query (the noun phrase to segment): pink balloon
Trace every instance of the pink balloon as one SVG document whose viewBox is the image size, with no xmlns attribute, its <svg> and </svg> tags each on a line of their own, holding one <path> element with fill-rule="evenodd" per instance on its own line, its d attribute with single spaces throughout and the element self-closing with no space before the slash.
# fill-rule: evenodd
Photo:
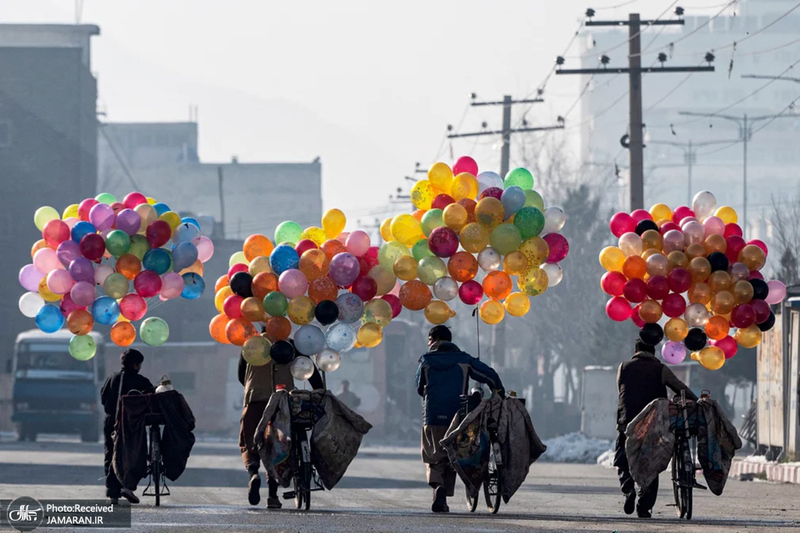
<svg viewBox="0 0 800 533">
<path fill-rule="evenodd" d="M 543 239 L 549 246 L 549 254 L 546 263 L 557 263 L 563 260 L 567 255 L 569 251 L 569 244 L 567 240 L 563 235 L 556 233 L 551 233 L 544 236 Z"/>
<path fill-rule="evenodd" d="M 232 278 L 235 273 L 242 272 L 249 273 L 249 268 L 247 264 L 241 263 L 237 263 L 230 267 L 228 274 L 228 279 Z"/>
<path fill-rule="evenodd" d="M 692 244 L 702 244 L 705 236 L 705 229 L 703 225 L 696 221 L 691 221 L 681 226 L 685 237 L 684 238 L 685 246 L 688 246 Z"/>
<path fill-rule="evenodd" d="M 739 237 L 743 237 L 743 230 L 738 224 L 734 223 L 725 224 L 724 234 L 723 234 L 726 239 L 731 236 L 734 235 Z"/>
<path fill-rule="evenodd" d="M 396 318 L 400 314 L 402 310 L 402 305 L 400 301 L 398 296 L 390 293 L 382 296 L 381 298 L 389 303 L 392 308 L 392 312 L 393 316 L 392 318 Z"/>
<path fill-rule="evenodd" d="M 95 284 L 102 285 L 109 276 L 115 272 L 111 266 L 104 264 L 96 266 L 98 267 L 95 269 L 94 280 Z"/>
<path fill-rule="evenodd" d="M 689 207 L 685 206 L 680 206 L 675 209 L 673 213 L 673 218 L 672 216 L 673 221 L 680 224 L 681 221 L 687 217 L 695 217 L 694 212 Z"/>
<path fill-rule="evenodd" d="M 609 225 L 611 232 L 618 238 L 624 234 L 630 232 L 635 232 L 637 222 L 633 218 L 630 214 L 623 212 L 618 212 L 612 216 Z"/>
<path fill-rule="evenodd" d="M 308 281 L 304 274 L 299 269 L 290 269 L 283 272 L 279 278 L 279 289 L 287 299 L 292 299 L 305 294 L 308 288 Z M 355 265 L 358 266 L 357 260 Z"/>
<path fill-rule="evenodd" d="M 142 221 L 141 217 L 134 210 L 125 208 L 118 212 L 116 219 L 116 228 L 131 236 L 136 234 L 140 229 Z"/>
<path fill-rule="evenodd" d="M 677 224 L 671 221 L 665 223 L 659 228 L 659 232 L 660 232 L 662 236 L 666 234 L 669 231 L 675 230 L 680 231 L 680 226 Z"/>
<path fill-rule="evenodd" d="M 609 299 L 606 305 L 606 313 L 612 320 L 620 322 L 624 321 L 631 317 L 632 311 L 631 305 L 626 299 L 620 296 Z"/>
<path fill-rule="evenodd" d="M 428 245 L 431 252 L 435 255 L 442 258 L 447 258 L 452 256 L 457 252 L 459 244 L 459 237 L 452 229 L 442 226 L 434 229 L 430 234 L 428 238 Z"/>
<path fill-rule="evenodd" d="M 643 209 L 635 209 L 631 214 L 632 219 L 633 219 L 635 224 L 637 224 L 643 220 L 653 220 L 653 219 L 649 212 Z"/>
<path fill-rule="evenodd" d="M 367 253 L 371 244 L 369 235 L 365 232 L 360 230 L 357 230 L 349 234 L 345 244 L 348 252 L 357 257 L 360 257 Z"/>
<path fill-rule="evenodd" d="M 358 277 L 360 273 L 360 264 L 357 257 L 348 252 L 343 252 L 334 256 L 330 263 L 328 276 L 338 285 L 342 287 L 346 287 L 352 284 Z"/>
<path fill-rule="evenodd" d="M 318 247 L 315 242 L 309 239 L 304 239 L 299 241 L 295 247 L 296 253 L 297 251 L 298 256 L 302 256 L 303 252 L 313 249 L 317 249 Z"/>
<path fill-rule="evenodd" d="M 147 200 L 145 196 L 141 193 L 137 192 L 131 192 L 123 198 L 123 202 L 126 208 L 133 209 L 137 206 L 141 204 L 146 204 Z"/>
<path fill-rule="evenodd" d="M 143 270 L 138 273 L 134 279 L 134 288 L 137 293 L 144 298 L 150 298 L 156 296 L 161 291 L 162 285 L 161 277 L 155 272 L 150 270 Z"/>
<path fill-rule="evenodd" d="M 662 346 L 662 357 L 668 364 L 676 364 L 680 363 L 684 360 L 686 353 L 686 349 L 681 342 L 669 341 Z"/>
<path fill-rule="evenodd" d="M 601 287 L 609 296 L 622 296 L 627 281 L 625 275 L 620 272 L 611 271 L 613 272 L 606 272 L 601 279 Z"/>
<path fill-rule="evenodd" d="M 742 263 L 736 262 L 731 264 L 729 268 L 729 273 L 734 283 L 737 281 L 748 280 L 750 276 L 750 272 L 748 267 Z"/>
<path fill-rule="evenodd" d="M 48 273 L 46 281 L 47 287 L 52 293 L 59 295 L 63 295 L 69 292 L 75 282 L 70 274 L 65 270 L 59 268 Z"/>
<path fill-rule="evenodd" d="M 399 281 L 396 281 L 394 288 L 387 294 L 392 295 L 398 297 L 398 301 L 399 299 L 399 294 L 401 287 Z"/>
<path fill-rule="evenodd" d="M 710 216 L 704 220 L 702 224 L 704 228 L 705 232 L 705 237 L 716 234 L 719 235 L 724 235 L 726 231 L 726 226 L 724 222 L 718 217 L 714 216 Z"/>
<path fill-rule="evenodd" d="M 75 217 L 69 217 L 64 220 L 64 221 L 67 225 L 71 231 L 74 226 L 79 222 L 79 219 Z"/>
<path fill-rule="evenodd" d="M 165 301 L 180 296 L 184 287 L 184 283 L 180 274 L 173 272 L 167 273 L 162 276 L 162 286 L 160 295 Z"/>
<path fill-rule="evenodd" d="M 459 296 L 462 302 L 468 305 L 475 305 L 483 298 L 483 289 L 480 283 L 474 280 L 469 280 L 469 281 L 462 283 L 459 289 Z"/>
<path fill-rule="evenodd" d="M 460 156 L 457 160 L 453 167 L 453 176 L 466 172 L 474 176 L 478 176 L 478 165 L 476 161 L 471 157 L 467 156 Z"/>
<path fill-rule="evenodd" d="M 343 244 L 346 244 L 348 238 L 350 234 L 350 232 L 342 232 L 336 237 L 336 241 L 337 240 Z"/>
<path fill-rule="evenodd" d="M 78 212 L 80 221 L 89 221 L 90 212 L 93 207 L 99 203 L 96 199 L 92 198 L 88 198 L 80 202 Z"/>
<path fill-rule="evenodd" d="M 35 253 L 33 259 L 33 264 L 36 268 L 36 269 L 44 274 L 47 274 L 54 270 L 59 270 L 57 269 L 65 270 L 64 266 L 59 260 L 55 250 L 48 248 L 42 248 Z"/>
<path fill-rule="evenodd" d="M 234 319 L 242 317 L 241 306 L 243 299 L 242 297 L 234 294 L 235 295 L 228 296 L 223 303 L 223 313 L 230 318 Z"/>
<path fill-rule="evenodd" d="M 198 253 L 198 260 L 202 263 L 207 262 L 213 256 L 214 252 L 214 247 L 213 243 L 210 238 L 202 234 L 198 239 L 196 246 Z"/>
<path fill-rule="evenodd" d="M 73 302 L 77 305 L 83 307 L 87 307 L 93 303 L 96 297 L 96 292 L 94 284 L 84 281 L 79 281 L 71 288 L 70 295 Z"/>
<path fill-rule="evenodd" d="M 685 243 L 684 234 L 678 230 L 670 230 L 663 234 L 663 239 L 662 246 L 664 255 L 667 255 L 673 251 L 683 251 L 685 247 Z"/>
<path fill-rule="evenodd" d="M 765 302 L 771 305 L 775 305 L 779 303 L 785 299 L 787 292 L 785 284 L 778 280 L 772 280 L 768 282 L 769 292 Z"/>
<path fill-rule="evenodd" d="M 131 321 L 141 320 L 147 312 L 147 303 L 139 294 L 131 293 L 121 299 L 119 305 L 119 309 L 122 316 Z"/>
<path fill-rule="evenodd" d="M 45 273 L 40 272 L 32 263 L 24 266 L 20 269 L 18 278 L 21 285 L 24 288 L 29 291 L 38 293 L 40 280 L 45 277 Z"/>
<path fill-rule="evenodd" d="M 633 307 L 630 318 L 633 323 L 639 328 L 642 328 L 645 324 L 644 320 L 640 317 L 639 312 L 642 304 L 640 303 Z"/>
<path fill-rule="evenodd" d="M 98 203 L 91 208 L 89 215 L 89 220 L 95 227 L 98 231 L 102 231 L 113 227 L 115 220 L 115 215 L 112 207 L 106 204 Z"/>
<path fill-rule="evenodd" d="M 727 360 L 735 356 L 738 350 L 738 345 L 735 339 L 730 336 L 726 336 L 726 337 L 718 341 L 711 340 L 710 343 L 712 345 L 718 347 L 722 350 Z"/>
</svg>

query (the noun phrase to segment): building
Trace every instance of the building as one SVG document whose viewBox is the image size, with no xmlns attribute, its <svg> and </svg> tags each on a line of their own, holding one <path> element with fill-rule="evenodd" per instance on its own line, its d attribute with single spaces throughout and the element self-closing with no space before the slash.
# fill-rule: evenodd
<svg viewBox="0 0 800 533">
<path fill-rule="evenodd" d="M 716 56 L 714 73 L 643 75 L 643 103 L 645 130 L 645 206 L 661 201 L 674 206 L 688 203 L 695 192 L 711 189 L 720 203 L 732 206 L 744 216 L 744 149 L 741 139 L 745 113 L 751 137 L 746 155 L 748 236 L 769 239 L 769 229 L 765 220 L 772 208 L 772 199 L 798 192 L 797 168 L 800 163 L 800 116 L 788 105 L 798 97 L 797 85 L 787 81 L 743 79 L 742 75 L 778 76 L 800 58 L 800 13 L 790 11 L 795 5 L 787 0 L 744 0 L 715 16 L 722 4 L 710 15 L 694 16 L 687 10 L 684 26 L 642 27 L 642 66 L 658 65 L 658 52 L 667 54 L 666 66 L 692 66 L 705 64 L 704 55 L 710 51 Z M 620 186 L 609 199 L 616 206 L 627 207 L 627 151 L 620 146 L 620 138 L 628 132 L 628 76 L 611 74 L 582 77 L 581 88 L 588 82 L 590 87 L 582 101 L 581 147 L 584 161 L 613 168 L 615 159 L 622 169 Z M 609 29 L 595 26 L 581 35 L 580 66 L 596 68 L 601 54 L 610 57 L 609 67 L 627 63 L 627 27 Z M 718 112 L 736 118 L 686 116 L 681 112 L 708 114 Z M 752 120 L 757 117 L 770 117 L 783 112 L 782 118 Z M 568 57 L 566 67 L 575 66 L 576 59 Z M 775 21 L 766 31 L 756 32 Z"/>
<path fill-rule="evenodd" d="M 3 322 L 0 326 L 0 430 L 6 430 L 10 385 L 8 367 L 17 333 L 31 327 L 31 321 L 17 312 L 15 303 L 23 292 L 17 280 L 19 268 L 31 261 L 30 245 L 42 236 L 34 226 L 32 217 L 35 210 L 44 204 L 64 208 L 64 198 L 83 198 L 93 195 L 97 181 L 96 80 L 91 71 L 91 37 L 99 35 L 99 27 L 91 25 L 5 25 L 0 26 L 0 170 L 3 198 L 0 214 L 0 244 L 4 257 L 0 270 L 0 298 L 6 305 Z"/>
</svg>

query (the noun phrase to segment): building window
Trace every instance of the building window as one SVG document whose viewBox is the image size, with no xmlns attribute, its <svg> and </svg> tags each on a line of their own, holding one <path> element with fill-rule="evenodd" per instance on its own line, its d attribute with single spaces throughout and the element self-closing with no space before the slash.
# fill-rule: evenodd
<svg viewBox="0 0 800 533">
<path fill-rule="evenodd" d="M 9 148 L 11 145 L 11 124 L 10 120 L 4 119 L 0 119 L 0 148 Z"/>
<path fill-rule="evenodd" d="M 175 372 L 170 375 L 173 387 L 179 391 L 191 391 L 195 390 L 195 373 L 191 372 Z"/>
</svg>

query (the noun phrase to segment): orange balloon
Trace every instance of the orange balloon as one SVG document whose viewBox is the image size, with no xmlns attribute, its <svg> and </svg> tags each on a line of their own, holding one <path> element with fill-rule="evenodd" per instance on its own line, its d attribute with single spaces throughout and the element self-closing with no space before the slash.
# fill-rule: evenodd
<svg viewBox="0 0 800 533">
<path fill-rule="evenodd" d="M 255 276 L 252 281 L 252 288 L 253 296 L 263 300 L 264 297 L 271 292 L 278 291 L 278 277 L 274 273 L 262 272 Z"/>
<path fill-rule="evenodd" d="M 430 290 L 427 285 L 418 280 L 413 280 L 406 283 L 400 288 L 399 297 L 401 304 L 408 309 L 415 311 L 423 310 L 433 298 Z"/>
<path fill-rule="evenodd" d="M 722 291 L 715 294 L 712 298 L 710 304 L 711 309 L 717 314 L 724 315 L 730 313 L 733 309 L 735 305 L 734 295 L 727 291 Z"/>
<path fill-rule="evenodd" d="M 487 274 L 483 281 L 483 288 L 486 295 L 493 300 L 503 300 L 511 294 L 513 287 L 511 278 L 505 271 L 492 271 Z"/>
<path fill-rule="evenodd" d="M 733 292 L 735 300 L 737 304 L 741 304 L 750 302 L 753 298 L 754 294 L 754 290 L 752 285 L 748 281 L 740 280 L 735 283 L 733 287 Z"/>
<path fill-rule="evenodd" d="M 660 233 L 656 230 L 649 229 L 642 233 L 641 238 L 644 250 L 654 249 L 660 253 L 662 246 L 662 237 Z"/>
<path fill-rule="evenodd" d="M 75 335 L 86 335 L 92 330 L 94 321 L 91 313 L 84 309 L 74 309 L 67 317 L 66 322 L 68 330 Z"/>
<path fill-rule="evenodd" d="M 32 247 L 31 252 L 31 256 L 33 259 L 33 257 L 38 250 L 42 249 L 47 247 L 46 241 L 43 239 L 39 239 L 41 240 L 36 241 Z"/>
<path fill-rule="evenodd" d="M 259 234 L 255 234 L 248 237 L 243 244 L 243 252 L 247 260 L 251 261 L 260 256 L 269 256 L 274 249 L 274 245 L 268 237 Z"/>
<path fill-rule="evenodd" d="M 227 274 L 226 274 L 219 277 L 215 284 L 215 293 L 219 291 L 222 287 L 230 285 L 229 284 L 229 280 Z"/>
<path fill-rule="evenodd" d="M 129 322 L 117 322 L 111 327 L 110 334 L 110 339 L 118 346 L 124 347 L 128 346 L 134 342 L 136 335 L 136 331 L 133 325 Z"/>
<path fill-rule="evenodd" d="M 182 275 L 188 273 L 196 273 L 201 276 L 205 275 L 204 274 L 204 265 L 198 260 L 196 260 L 195 263 L 179 272 L 181 276 Z"/>
<path fill-rule="evenodd" d="M 663 315 L 662 307 L 657 300 L 648 299 L 640 304 L 639 313 L 640 318 L 646 323 L 656 323 Z"/>
<path fill-rule="evenodd" d="M 728 320 L 718 315 L 710 317 L 705 326 L 705 331 L 709 338 L 716 340 L 721 340 L 728 335 L 730 328 Z"/>
<path fill-rule="evenodd" d="M 116 265 L 116 271 L 121 274 L 129 280 L 133 280 L 141 270 L 141 261 L 135 256 L 131 254 L 124 254 L 118 258 Z"/>
<path fill-rule="evenodd" d="M 225 331 L 226 336 L 230 343 L 239 346 L 243 346 L 245 342 L 248 338 L 257 334 L 256 330 L 252 323 L 243 319 L 231 319 L 226 326 Z"/>
<path fill-rule="evenodd" d="M 473 279 L 477 274 L 479 267 L 477 260 L 471 253 L 464 251 L 455 253 L 449 260 L 448 265 L 448 271 L 451 277 L 458 282 L 464 282 Z"/>
<path fill-rule="evenodd" d="M 315 304 L 319 304 L 321 301 L 328 300 L 334 301 L 338 295 L 338 287 L 328 276 L 322 276 L 311 282 L 308 291 L 308 295 L 313 299 Z"/>
<path fill-rule="evenodd" d="M 340 253 L 346 252 L 346 246 L 340 241 L 335 239 L 331 239 L 324 242 L 321 247 L 322 250 L 326 255 L 329 261 L 333 259 L 334 256 Z"/>
<path fill-rule="evenodd" d="M 267 316 L 263 306 L 262 298 L 254 297 L 246 297 L 241 303 L 240 308 L 243 318 L 251 322 L 261 322 L 266 320 Z"/>
<path fill-rule="evenodd" d="M 725 239 L 722 235 L 716 234 L 712 234 L 707 237 L 704 242 L 704 247 L 708 256 L 712 253 L 717 252 L 725 253 L 727 248 L 727 243 Z"/>
<path fill-rule="evenodd" d="M 466 209 L 467 213 L 467 224 L 471 223 L 476 222 L 475 210 L 477 205 L 476 200 L 465 198 L 455 202 L 461 205 Z"/>
<path fill-rule="evenodd" d="M 299 270 L 305 275 L 309 282 L 311 282 L 322 276 L 327 275 L 329 267 L 330 261 L 325 251 L 318 249 L 309 249 L 302 254 L 299 261 Z"/>
<path fill-rule="evenodd" d="M 422 220 L 423 215 L 428 211 L 424 209 L 418 209 L 412 213 L 412 216 L 416 219 L 421 222 Z"/>
<path fill-rule="evenodd" d="M 732 279 L 729 273 L 721 270 L 713 272 L 709 277 L 708 283 L 712 291 L 716 292 L 725 291 L 730 291 L 733 285 Z"/>
<path fill-rule="evenodd" d="M 709 261 L 704 257 L 696 257 L 690 260 L 689 267 L 688 269 L 694 282 L 705 281 L 707 280 L 711 273 L 711 266 Z"/>
<path fill-rule="evenodd" d="M 285 317 L 281 316 L 277 316 L 271 318 L 267 321 L 265 335 L 272 343 L 282 340 L 288 339 L 291 334 L 292 327 L 290 321 Z"/>
<path fill-rule="evenodd" d="M 528 260 L 524 253 L 517 250 L 506 255 L 503 260 L 503 267 L 504 271 L 511 275 L 521 275 L 528 267 Z"/>
<path fill-rule="evenodd" d="M 689 259 L 682 251 L 674 250 L 668 254 L 667 258 L 669 262 L 670 266 L 670 270 L 678 267 L 683 268 L 687 268 L 689 264 Z"/>
<path fill-rule="evenodd" d="M 626 258 L 623 264 L 622 273 L 629 279 L 644 279 L 647 273 L 646 262 L 642 257 L 634 255 Z"/>
<path fill-rule="evenodd" d="M 222 344 L 231 344 L 226 335 L 226 326 L 230 320 L 226 315 L 221 314 L 213 317 L 209 324 L 209 331 L 212 338 L 216 341 Z M 113 327 L 112 329 L 112 336 L 113 334 Z"/>
<path fill-rule="evenodd" d="M 743 263 L 752 271 L 760 270 L 764 265 L 766 261 L 766 256 L 763 250 L 759 247 L 755 245 L 748 245 L 744 246 L 740 252 L 738 258 L 739 262 Z"/>
<path fill-rule="evenodd" d="M 691 285 L 687 295 L 690 303 L 699 303 L 706 305 L 711 301 L 712 293 L 711 287 L 706 282 L 698 282 Z"/>
<path fill-rule="evenodd" d="M 698 243 L 693 243 L 685 248 L 684 252 L 690 261 L 697 257 L 704 257 L 707 255 L 706 249 L 702 244 Z"/>
</svg>

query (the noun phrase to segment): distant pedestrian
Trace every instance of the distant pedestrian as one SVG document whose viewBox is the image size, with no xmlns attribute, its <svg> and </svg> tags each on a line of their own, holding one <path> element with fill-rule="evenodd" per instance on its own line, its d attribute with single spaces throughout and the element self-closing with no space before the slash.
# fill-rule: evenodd
<svg viewBox="0 0 800 533">
<path fill-rule="evenodd" d="M 341 382 L 341 387 L 339 393 L 335 396 L 341 401 L 351 409 L 355 410 L 359 407 L 361 403 L 361 399 L 354 393 L 350 389 L 350 383 L 347 379 Z"/>
</svg>

